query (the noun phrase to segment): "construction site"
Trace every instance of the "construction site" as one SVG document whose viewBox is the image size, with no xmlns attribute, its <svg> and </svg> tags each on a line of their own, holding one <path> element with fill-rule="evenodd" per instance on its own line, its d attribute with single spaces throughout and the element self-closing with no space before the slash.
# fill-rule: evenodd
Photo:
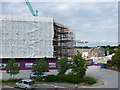
<svg viewBox="0 0 120 90">
<path fill-rule="evenodd" d="M 71 32 L 69 28 L 59 23 L 54 21 L 54 18 L 50 17 L 46 17 L 38 16 L 38 11 L 33 9 L 29 1 L 27 0 L 25 0 L 25 2 L 28 8 L 32 15 L 33 16 L 23 15 L 0 15 L 0 26 L 1 30 L 0 35 L 0 57 L 2 62 L 0 64 L 0 68 L 1 70 L 5 70 L 6 65 L 8 64 L 8 60 L 9 60 L 14 57 L 20 67 L 21 70 L 30 70 L 33 64 L 36 64 L 36 59 L 40 59 L 46 57 L 47 62 L 49 66 L 49 69 L 56 69 L 58 68 L 57 65 L 58 60 L 62 57 L 68 57 L 72 55 L 73 55 L 74 45 L 74 40 L 73 42 L 74 36 L 73 32 Z"/>
<path fill-rule="evenodd" d="M 68 57 L 73 55 L 74 45 L 75 44 L 73 40 L 74 40 L 74 36 L 73 32 L 70 31 L 69 28 L 66 27 L 61 24 L 60 24 L 56 22 L 54 22 L 54 38 L 53 42 L 54 48 L 54 56 L 59 57 Z"/>
<path fill-rule="evenodd" d="M 4 66 L 0 69 L 4 69 L 5 68 L 3 67 L 7 65 L 9 59 L 11 58 L 15 58 L 18 63 L 20 64 L 22 70 L 23 69 L 30 69 L 31 66 L 35 63 L 36 63 L 36 58 L 38 59 L 46 57 L 48 63 L 51 63 L 55 65 L 54 67 L 50 67 L 50 69 L 54 69 L 57 68 L 57 62 L 60 57 L 68 57 L 72 55 L 74 46 L 74 40 L 73 42 L 74 37 L 73 32 L 70 31 L 69 28 L 68 28 L 61 24 L 56 22 L 54 22 L 53 18 L 49 17 L 31 16 L 21 16 L 5 15 L 1 15 L 0 18 L 0 23 L 2 23 L 0 27 L 1 28 L 0 39 L 0 57 L 2 60 L 1 66 Z M 26 66 L 28 65 L 29 67 Z"/>
</svg>

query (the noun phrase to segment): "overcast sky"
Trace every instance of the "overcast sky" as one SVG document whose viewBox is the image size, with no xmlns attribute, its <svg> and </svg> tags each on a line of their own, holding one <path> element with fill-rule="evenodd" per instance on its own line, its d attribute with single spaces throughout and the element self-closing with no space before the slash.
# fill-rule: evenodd
<svg viewBox="0 0 120 90">
<path fill-rule="evenodd" d="M 39 11 L 39 16 L 55 17 L 54 18 L 54 20 L 70 28 L 70 30 L 74 32 L 75 36 L 75 40 L 81 40 L 90 42 L 87 44 L 90 46 L 92 46 L 109 45 L 117 45 L 118 39 L 118 3 L 116 2 L 59 2 L 61 3 L 55 2 L 49 2 L 51 3 L 46 2 L 42 3 L 43 2 L 31 2 L 32 5 L 34 9 Z M 2 9 L 1 14 L 5 14 L 20 15 L 22 14 L 27 15 L 31 15 L 31 14 L 28 8 L 24 2 L 20 3 L 21 2 L 5 2 L 1 4 Z M 85 44 L 80 44 L 83 45 Z"/>
</svg>

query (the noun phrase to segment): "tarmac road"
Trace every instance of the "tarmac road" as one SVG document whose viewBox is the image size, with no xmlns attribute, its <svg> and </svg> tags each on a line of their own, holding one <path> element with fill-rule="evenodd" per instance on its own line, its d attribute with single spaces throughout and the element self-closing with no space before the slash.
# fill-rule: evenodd
<svg viewBox="0 0 120 90">
<path fill-rule="evenodd" d="M 100 79 L 100 80 L 104 81 L 104 85 L 98 87 L 98 86 L 95 88 L 118 88 L 118 72 L 116 71 L 106 69 L 102 69 L 98 66 L 89 66 L 87 70 L 87 74 L 86 72 L 87 76 L 92 76 L 96 78 L 96 79 Z M 21 71 L 20 74 L 16 75 L 16 78 L 29 78 L 29 74 L 32 72 L 29 70 L 27 71 Z M 7 75 L 5 71 L 0 71 L 1 72 L 3 73 L 1 75 L 0 73 L 1 77 L 0 80 L 3 79 L 5 80 L 10 78 L 9 74 L 8 73 Z M 45 74 L 57 74 L 57 70 L 52 70 L 49 72 Z"/>
<path fill-rule="evenodd" d="M 57 89 L 55 88 L 59 89 L 57 88 L 61 89 L 59 88 L 64 89 L 69 88 L 74 89 L 75 88 L 75 84 L 65 83 L 41 83 L 39 84 L 35 84 L 35 89 L 33 90 L 45 89 L 43 88 L 50 89 Z M 14 90 L 14 89 L 17 90 L 22 90 L 19 88 L 14 88 L 15 85 L 4 85 L 2 86 L 3 90 L 7 90 L 8 88 Z M 80 88 L 84 88 L 81 86 L 77 87 Z"/>
<path fill-rule="evenodd" d="M 90 66 L 87 71 L 87 75 L 90 76 L 92 76 L 97 79 L 103 80 L 105 84 L 104 85 L 99 87 L 100 88 L 118 88 L 118 72 L 116 71 L 105 69 L 102 68 L 102 70 L 100 67 L 96 66 Z M 120 71 L 119 74 L 120 76 Z M 97 88 L 97 87 L 96 86 L 96 88 Z"/>
<path fill-rule="evenodd" d="M 21 79 L 29 78 L 30 73 L 32 73 L 31 70 L 21 70 L 20 73 L 15 76 L 15 78 L 23 78 Z M 10 79 L 10 75 L 5 72 L 7 71 L 0 71 L 0 80 L 5 80 Z M 58 73 L 57 70 L 50 70 L 50 72 L 46 72 L 45 74 L 57 74 Z"/>
</svg>

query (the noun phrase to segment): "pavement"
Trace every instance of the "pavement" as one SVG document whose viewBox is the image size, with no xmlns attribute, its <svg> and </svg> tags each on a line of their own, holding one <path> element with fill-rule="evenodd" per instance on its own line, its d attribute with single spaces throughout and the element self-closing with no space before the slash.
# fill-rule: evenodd
<svg viewBox="0 0 120 90">
<path fill-rule="evenodd" d="M 91 86 L 78 86 L 78 88 L 118 88 L 118 72 L 116 71 L 106 69 L 102 69 L 98 66 L 89 66 L 86 73 L 87 76 L 91 76 L 97 79 L 98 80 L 97 83 Z M 46 87 L 51 88 L 55 87 L 55 85 L 60 88 L 70 88 L 74 87 L 74 84 L 62 83 L 42 83 L 44 84 L 40 84 L 40 87 Z M 19 78 L 29 78 L 29 74 L 31 73 L 31 70 L 27 70 L 27 71 L 25 70 L 21 70 L 19 74 L 14 77 Z M 0 80 L 4 80 L 2 79 L 6 80 L 10 78 L 10 75 L 8 74 L 4 71 L 0 71 L 1 72 L 0 75 L 1 76 Z M 56 74 L 58 73 L 57 70 L 50 70 L 50 72 L 45 73 L 47 74 Z M 71 70 L 67 71 L 67 73 L 71 72 L 69 71 Z M 9 87 L 14 87 L 12 86 L 6 86 Z M 37 86 L 39 87 L 39 85 Z"/>
</svg>

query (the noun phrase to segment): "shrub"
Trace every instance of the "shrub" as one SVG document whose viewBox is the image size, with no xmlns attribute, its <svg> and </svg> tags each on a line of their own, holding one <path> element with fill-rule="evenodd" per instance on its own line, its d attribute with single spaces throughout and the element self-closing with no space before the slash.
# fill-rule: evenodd
<svg viewBox="0 0 120 90">
<path fill-rule="evenodd" d="M 80 83 L 80 81 L 81 81 L 79 76 L 72 74 L 68 74 L 70 75 L 66 75 L 64 79 L 65 79 L 65 82 L 72 83 Z"/>
<path fill-rule="evenodd" d="M 55 75 L 50 75 L 46 77 L 44 81 L 49 82 L 53 82 L 58 81 L 58 77 Z"/>
<path fill-rule="evenodd" d="M 91 85 L 96 83 L 96 79 L 92 77 L 88 76 L 85 76 L 82 81 L 84 83 Z"/>
<path fill-rule="evenodd" d="M 2 83 L 15 83 L 23 79 L 9 79 L 7 80 L 2 80 Z"/>
<path fill-rule="evenodd" d="M 80 81 L 80 78 L 76 75 L 70 74 L 72 75 L 50 75 L 47 77 L 45 79 L 46 82 L 62 82 L 75 83 L 80 83 L 81 79 Z"/>
<path fill-rule="evenodd" d="M 45 78 L 45 81 L 48 82 L 64 82 L 77 84 L 83 82 L 81 83 L 85 83 L 91 85 L 95 83 L 96 83 L 96 79 L 93 79 L 95 78 L 88 76 L 84 76 L 86 77 L 81 78 L 77 75 L 71 74 L 66 75 L 62 74 L 64 75 L 50 75 Z"/>
<path fill-rule="evenodd" d="M 112 64 L 114 63 L 110 62 L 106 64 L 104 64 L 104 68 L 112 67 L 114 65 Z"/>
<path fill-rule="evenodd" d="M 40 82 L 44 80 L 42 78 L 38 78 L 34 80 L 38 82 Z"/>
</svg>

